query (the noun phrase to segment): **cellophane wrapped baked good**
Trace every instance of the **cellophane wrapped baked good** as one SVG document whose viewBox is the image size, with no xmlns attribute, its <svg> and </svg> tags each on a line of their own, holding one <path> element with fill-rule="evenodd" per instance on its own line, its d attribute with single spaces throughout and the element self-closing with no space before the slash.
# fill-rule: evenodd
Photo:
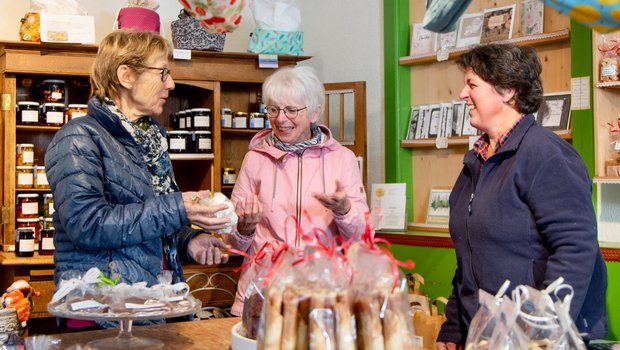
<svg viewBox="0 0 620 350">
<path fill-rule="evenodd" d="M 306 245 L 302 255 L 287 269 L 279 270 L 280 278 L 269 281 L 261 314 L 257 349 L 400 349 L 413 349 L 413 323 L 407 300 L 406 281 L 399 275 L 398 264 L 413 268 L 413 263 L 404 264 L 395 260 L 388 250 L 375 244 L 374 233 L 369 223 L 361 241 L 353 243 L 330 238 L 321 229 L 313 229 L 301 235 Z"/>
</svg>

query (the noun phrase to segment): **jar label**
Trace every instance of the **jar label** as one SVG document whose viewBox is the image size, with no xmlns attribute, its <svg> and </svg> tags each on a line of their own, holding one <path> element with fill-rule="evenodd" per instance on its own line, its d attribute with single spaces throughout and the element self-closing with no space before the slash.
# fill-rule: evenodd
<svg viewBox="0 0 620 350">
<path fill-rule="evenodd" d="M 210 127 L 210 118 L 207 116 L 195 116 L 194 119 L 194 127 L 198 128 L 199 127 L 203 127 L 207 128 Z"/>
<path fill-rule="evenodd" d="M 33 174 L 31 173 L 18 173 L 17 176 L 17 185 L 20 186 L 32 186 L 33 184 Z"/>
<path fill-rule="evenodd" d="M 221 127 L 226 128 L 231 128 L 232 126 L 232 117 L 229 115 L 223 115 L 221 118 Z"/>
<path fill-rule="evenodd" d="M 192 118 L 193 117 L 189 116 L 184 119 L 186 119 L 186 123 L 185 123 L 187 128 L 191 128 L 192 126 Z"/>
<path fill-rule="evenodd" d="M 43 237 L 41 241 L 41 249 L 44 250 L 54 250 L 55 248 L 52 237 Z"/>
<path fill-rule="evenodd" d="M 251 119 L 250 120 L 250 128 L 263 128 L 264 126 L 264 119 L 262 118 L 253 118 Z"/>
<path fill-rule="evenodd" d="M 70 114 L 72 119 L 84 116 L 87 114 L 84 112 L 74 112 Z"/>
<path fill-rule="evenodd" d="M 233 128 L 246 128 L 247 126 L 247 121 L 245 117 L 235 117 L 232 122 Z"/>
<path fill-rule="evenodd" d="M 21 252 L 33 252 L 34 250 L 34 239 L 20 239 L 19 242 L 19 246 L 18 251 Z"/>
<path fill-rule="evenodd" d="M 22 203 L 21 206 L 21 211 L 22 215 L 29 215 L 38 214 L 38 203 L 36 202 L 28 202 L 26 203 Z"/>
<path fill-rule="evenodd" d="M 230 185 L 235 184 L 236 180 L 236 174 L 231 174 L 229 173 L 223 177 L 223 184 L 228 185 Z"/>
<path fill-rule="evenodd" d="M 198 149 L 203 150 L 211 150 L 212 145 L 211 140 L 210 138 L 203 138 L 198 140 Z"/>
<path fill-rule="evenodd" d="M 22 123 L 23 122 L 38 122 L 38 111 L 34 110 L 25 110 L 21 112 Z"/>
<path fill-rule="evenodd" d="M 36 185 L 39 186 L 49 186 L 49 184 L 45 172 L 37 172 L 36 181 Z"/>
<path fill-rule="evenodd" d="M 63 116 L 64 118 L 63 112 L 59 112 L 49 111 L 46 114 L 46 122 L 52 124 L 62 124 L 63 122 Z"/>
<path fill-rule="evenodd" d="M 179 128 L 181 129 L 185 129 L 185 118 L 180 118 L 179 121 Z"/>
<path fill-rule="evenodd" d="M 33 164 L 34 162 L 34 152 L 32 151 L 23 151 L 22 156 L 22 162 L 25 164 Z"/>
<path fill-rule="evenodd" d="M 178 150 L 182 150 L 182 151 L 186 150 L 186 140 L 184 139 L 175 139 L 171 138 L 170 140 L 170 144 L 169 145 L 170 149 Z"/>
<path fill-rule="evenodd" d="M 52 216 L 53 215 L 55 211 L 54 204 L 52 203 L 51 202 L 48 206 L 48 212 L 49 216 Z"/>
</svg>

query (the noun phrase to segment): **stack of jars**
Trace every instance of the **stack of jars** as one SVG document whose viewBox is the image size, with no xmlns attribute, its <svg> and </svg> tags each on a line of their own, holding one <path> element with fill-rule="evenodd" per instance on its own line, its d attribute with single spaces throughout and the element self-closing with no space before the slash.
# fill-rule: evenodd
<svg viewBox="0 0 620 350">
<path fill-rule="evenodd" d="M 230 108 L 222 108 L 221 113 L 220 124 L 222 128 L 243 129 L 256 129 L 271 128 L 269 119 L 266 113 L 258 112 L 254 112 L 250 113 L 238 111 L 239 112 L 232 112 Z"/>
<path fill-rule="evenodd" d="M 34 144 L 22 143 L 24 144 L 17 144 L 16 157 L 16 189 L 49 189 L 49 184 L 47 180 L 45 167 L 42 165 L 34 165 Z"/>
<path fill-rule="evenodd" d="M 16 111 L 17 125 L 60 126 L 72 119 L 86 115 L 87 108 L 87 104 L 70 104 L 65 109 L 65 82 L 62 80 L 50 79 L 52 80 L 44 80 L 41 84 L 41 94 L 42 98 L 40 102 L 28 101 L 21 101 L 17 103 Z"/>
<path fill-rule="evenodd" d="M 15 249 L 16 255 L 22 257 L 32 256 L 37 248 L 40 255 L 52 255 L 54 251 L 53 237 L 54 233 L 53 221 L 52 216 L 54 212 L 54 201 L 51 193 L 43 194 L 42 206 L 40 205 L 39 194 L 35 193 L 19 193 L 16 199 L 16 218 Z"/>
<path fill-rule="evenodd" d="M 209 108 L 193 108 L 171 113 L 170 117 L 173 130 L 168 131 L 168 144 L 170 153 L 212 153 L 211 111 Z"/>
</svg>

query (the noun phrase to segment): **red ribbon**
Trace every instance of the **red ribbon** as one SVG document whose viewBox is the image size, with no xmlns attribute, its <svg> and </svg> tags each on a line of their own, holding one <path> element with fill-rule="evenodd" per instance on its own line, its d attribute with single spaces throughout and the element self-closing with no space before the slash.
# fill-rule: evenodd
<svg viewBox="0 0 620 350">
<path fill-rule="evenodd" d="M 613 123 L 609 122 L 606 124 L 611 127 L 610 132 L 614 133 L 615 132 L 620 132 L 620 118 L 618 118 L 617 121 L 617 126 L 614 126 Z"/>
<path fill-rule="evenodd" d="M 620 55 L 620 42 L 616 39 L 612 39 L 608 41 L 609 45 L 608 48 L 603 47 L 602 44 L 597 45 L 598 50 L 601 52 L 614 52 L 619 55 Z"/>
</svg>

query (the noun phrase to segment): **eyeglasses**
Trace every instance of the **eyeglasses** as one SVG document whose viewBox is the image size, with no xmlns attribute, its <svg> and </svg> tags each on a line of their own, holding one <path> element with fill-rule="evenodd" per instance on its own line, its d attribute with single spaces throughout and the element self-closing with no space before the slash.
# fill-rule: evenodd
<svg viewBox="0 0 620 350">
<path fill-rule="evenodd" d="M 286 117 L 290 118 L 288 119 L 293 119 L 297 117 L 299 111 L 301 111 L 307 109 L 307 107 L 299 108 L 291 106 L 286 106 L 282 108 L 276 107 L 278 106 L 268 105 L 266 108 L 267 112 L 271 118 L 277 118 L 280 113 L 280 111 L 283 111 Z"/>
<path fill-rule="evenodd" d="M 161 72 L 161 78 L 162 82 L 165 82 L 171 71 L 170 69 L 165 67 L 163 68 L 156 67 L 152 67 L 144 66 L 143 68 L 149 69 L 160 70 Z"/>
</svg>

